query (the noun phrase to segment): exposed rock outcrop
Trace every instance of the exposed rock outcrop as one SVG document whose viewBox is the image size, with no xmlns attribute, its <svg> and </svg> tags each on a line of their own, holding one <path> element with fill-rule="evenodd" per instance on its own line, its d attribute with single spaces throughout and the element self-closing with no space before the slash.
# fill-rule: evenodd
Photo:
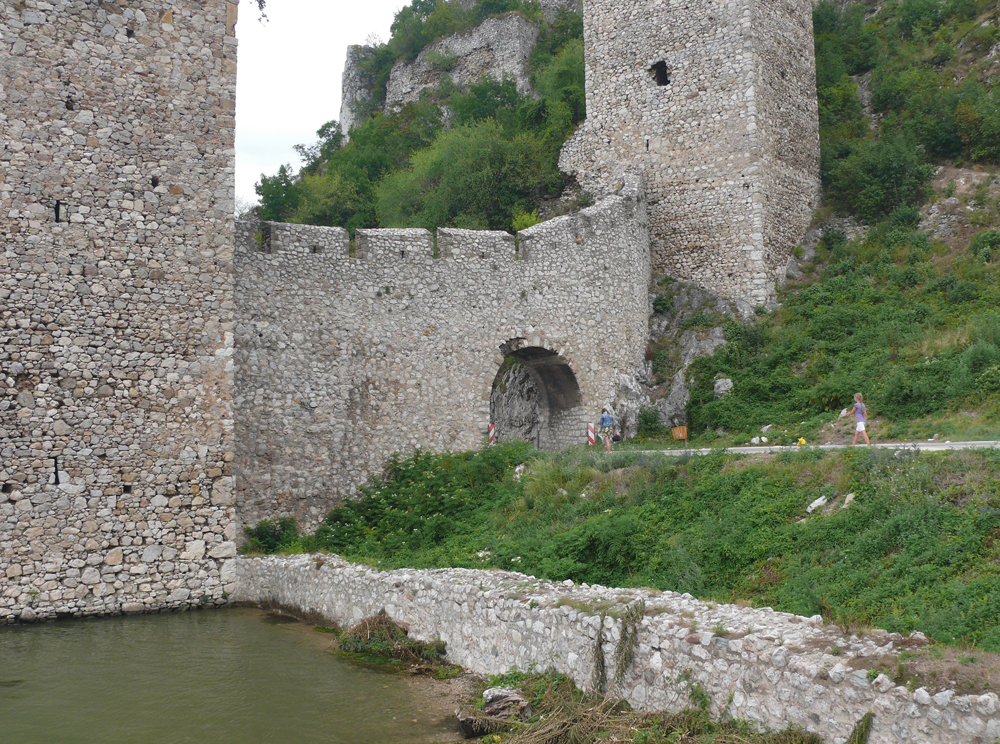
<svg viewBox="0 0 1000 744">
<path fill-rule="evenodd" d="M 699 357 L 709 355 L 726 343 L 722 322 L 727 317 L 750 316 L 753 310 L 745 304 L 737 303 L 691 283 L 678 281 L 668 285 L 673 299 L 667 312 L 654 315 L 650 322 L 650 343 L 664 347 L 672 343 L 675 349 L 676 366 L 668 381 L 653 392 L 667 393 L 656 400 L 659 423 L 667 428 L 686 424 L 686 409 L 690 396 L 686 375 L 690 365 Z M 703 325 L 690 328 L 697 314 L 702 321 L 719 322 L 717 326 L 707 328 Z"/>
<path fill-rule="evenodd" d="M 385 110 L 390 111 L 410 102 L 418 101 L 421 91 L 438 86 L 446 74 L 458 88 L 463 89 L 485 77 L 514 79 L 520 94 L 531 94 L 529 59 L 539 35 L 538 27 L 518 13 L 510 13 L 505 16 L 487 19 L 479 26 L 466 33 L 447 37 L 425 48 L 412 63 L 398 61 L 391 72 L 386 91 Z"/>
<path fill-rule="evenodd" d="M 519 13 L 513 12 L 500 16 L 488 18 L 478 26 L 468 31 L 443 38 L 425 48 L 412 62 L 400 61 L 395 64 L 390 75 L 382 108 L 386 113 L 418 99 L 423 90 L 437 87 L 446 76 L 462 90 L 485 77 L 513 79 L 522 95 L 532 93 L 529 63 L 530 56 L 539 36 L 539 26 Z M 349 46 L 342 81 L 341 128 L 346 136 L 359 119 L 359 112 L 372 98 L 375 81 L 361 71 L 361 61 L 373 51 L 372 46 Z M 580 11 L 580 0 L 541 0 L 540 7 L 546 22 L 553 22 L 561 9 Z M 475 6 L 477 0 L 462 0 L 461 6 L 468 11 Z"/>
</svg>

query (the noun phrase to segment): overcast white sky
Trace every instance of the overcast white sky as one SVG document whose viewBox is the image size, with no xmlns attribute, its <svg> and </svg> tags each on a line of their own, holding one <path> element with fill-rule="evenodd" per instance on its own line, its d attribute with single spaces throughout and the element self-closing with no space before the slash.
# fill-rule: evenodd
<svg viewBox="0 0 1000 744">
<path fill-rule="evenodd" d="M 273 175 L 282 164 L 300 165 L 292 146 L 315 142 L 315 131 L 330 119 L 338 119 L 341 101 L 341 79 L 348 45 L 363 43 L 373 32 L 386 42 L 395 10 L 409 4 L 409 0 L 267 0 L 267 23 L 259 23 L 255 2 L 245 0 L 239 5 L 240 16 L 237 28 L 239 43 L 236 122 L 236 197 L 254 203 L 257 199 L 253 186 L 262 174 Z"/>
</svg>

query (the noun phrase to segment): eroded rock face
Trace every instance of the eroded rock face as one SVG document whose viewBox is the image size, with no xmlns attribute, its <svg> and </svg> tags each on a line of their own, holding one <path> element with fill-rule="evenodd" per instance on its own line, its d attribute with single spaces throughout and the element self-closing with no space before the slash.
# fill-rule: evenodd
<svg viewBox="0 0 1000 744">
<path fill-rule="evenodd" d="M 358 109 L 371 99 L 374 81 L 371 77 L 364 74 L 360 68 L 361 63 L 365 56 L 373 51 L 371 47 L 359 45 L 350 45 L 347 50 L 347 57 L 342 78 L 342 101 L 339 120 L 342 132 L 346 137 L 349 133 L 350 129 L 356 123 L 358 116 Z"/>
<path fill-rule="evenodd" d="M 650 342 L 654 344 L 668 341 L 674 343 L 677 365 L 666 384 L 666 394 L 656 400 L 659 423 L 663 426 L 672 427 L 686 424 L 686 406 L 691 398 L 686 377 L 688 367 L 699 357 L 709 355 L 726 343 L 724 330 L 721 324 L 728 317 L 751 317 L 752 309 L 745 303 L 738 303 L 691 283 L 679 281 L 667 285 L 673 298 L 670 308 L 665 312 L 653 316 L 650 322 Z M 696 320 L 695 315 L 719 324 L 710 328 L 684 328 Z"/>
<path fill-rule="evenodd" d="M 647 387 L 649 376 L 644 369 L 635 369 L 630 371 L 619 373 L 616 378 L 616 392 L 613 404 L 615 414 L 623 434 L 627 438 L 636 435 L 638 428 L 638 416 L 640 411 L 650 405 L 650 398 Z"/>
<path fill-rule="evenodd" d="M 516 12 L 488 20 L 466 33 L 450 36 L 425 48 L 412 63 L 398 62 L 393 68 L 387 85 L 385 107 L 386 112 L 417 100 L 424 89 L 437 86 L 446 74 L 461 90 L 485 77 L 492 77 L 498 80 L 513 79 L 522 94 L 531 94 L 529 59 L 539 34 L 538 27 Z"/>
<path fill-rule="evenodd" d="M 515 360 L 510 360 L 506 369 L 501 371 L 492 391 L 490 405 L 491 420 L 496 426 L 497 441 L 508 441 L 518 439 L 532 443 L 536 442 L 540 428 L 539 411 L 539 392 L 526 367 Z"/>
<path fill-rule="evenodd" d="M 407 103 L 417 101 L 424 89 L 437 87 L 445 76 L 462 91 L 485 77 L 513 79 L 522 94 L 531 94 L 529 59 L 539 34 L 539 26 L 518 13 L 509 14 L 487 19 L 476 28 L 444 38 L 427 47 L 411 62 L 398 61 L 391 72 L 382 109 L 387 113 Z M 346 136 L 358 121 L 359 111 L 371 100 L 375 80 L 361 72 L 361 60 L 374 50 L 370 47 L 352 44 L 348 49 L 342 81 L 341 129 Z M 560 10 L 581 11 L 580 0 L 541 0 L 539 5 L 546 22 L 554 22 Z M 467 11 L 475 5 L 475 0 L 463 0 L 462 7 Z"/>
</svg>

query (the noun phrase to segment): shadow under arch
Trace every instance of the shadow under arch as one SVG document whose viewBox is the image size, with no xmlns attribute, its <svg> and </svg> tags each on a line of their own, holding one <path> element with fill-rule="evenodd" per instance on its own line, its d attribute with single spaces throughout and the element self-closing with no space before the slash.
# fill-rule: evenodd
<svg viewBox="0 0 1000 744">
<path fill-rule="evenodd" d="M 498 441 L 520 439 L 534 443 L 539 449 L 555 449 L 583 439 L 577 430 L 581 417 L 580 408 L 583 398 L 576 376 L 568 362 L 552 350 L 539 346 L 523 346 L 524 340 L 519 338 L 502 345 L 499 350 L 504 354 L 504 360 L 495 377 L 491 391 L 490 408 L 491 421 L 495 424 Z"/>
</svg>

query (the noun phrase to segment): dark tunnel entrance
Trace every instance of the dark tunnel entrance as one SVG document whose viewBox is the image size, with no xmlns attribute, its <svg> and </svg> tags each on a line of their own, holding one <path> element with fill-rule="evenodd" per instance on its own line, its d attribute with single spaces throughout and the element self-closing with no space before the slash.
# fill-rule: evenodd
<svg viewBox="0 0 1000 744">
<path fill-rule="evenodd" d="M 506 357 L 493 382 L 490 404 L 491 421 L 495 424 L 498 442 L 519 439 L 533 443 L 540 449 L 555 449 L 573 440 L 573 429 L 579 417 L 577 409 L 582 401 L 582 395 L 575 375 L 569 364 L 553 351 L 539 347 L 515 348 L 518 340 L 500 347 Z"/>
</svg>

